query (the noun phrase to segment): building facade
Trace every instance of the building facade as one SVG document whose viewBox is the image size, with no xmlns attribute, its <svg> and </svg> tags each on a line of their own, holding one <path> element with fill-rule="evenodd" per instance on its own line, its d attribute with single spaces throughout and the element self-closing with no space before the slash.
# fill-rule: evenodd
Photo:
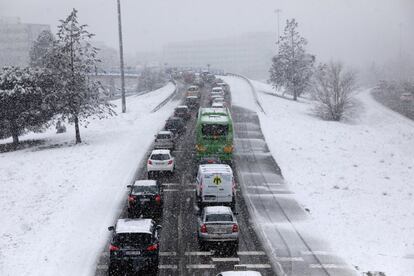
<svg viewBox="0 0 414 276">
<path fill-rule="evenodd" d="M 185 67 L 201 67 L 205 68 L 208 64 L 213 68 L 219 69 L 228 72 L 242 74 L 252 78 L 266 79 L 271 65 L 271 59 L 276 50 L 275 39 L 274 34 L 268 33 L 252 33 L 239 36 L 212 40 L 173 43 L 164 46 L 163 51 L 163 57 L 164 61 L 168 66 Z"/>
<path fill-rule="evenodd" d="M 31 24 L 21 23 L 20 19 L 18 18 L 0 17 L 0 66 L 12 65 L 17 66 L 27 66 L 29 62 L 29 52 L 33 43 L 41 32 L 45 30 L 50 30 L 50 26 L 42 24 Z"/>
</svg>

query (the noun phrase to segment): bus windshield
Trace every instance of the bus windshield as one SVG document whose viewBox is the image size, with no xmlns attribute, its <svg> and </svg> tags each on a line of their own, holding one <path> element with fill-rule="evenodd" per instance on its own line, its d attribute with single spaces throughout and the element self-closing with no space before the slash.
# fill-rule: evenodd
<svg viewBox="0 0 414 276">
<path fill-rule="evenodd" d="M 228 132 L 228 125 L 210 124 L 203 124 L 202 127 L 202 132 L 203 136 L 226 136 Z"/>
</svg>

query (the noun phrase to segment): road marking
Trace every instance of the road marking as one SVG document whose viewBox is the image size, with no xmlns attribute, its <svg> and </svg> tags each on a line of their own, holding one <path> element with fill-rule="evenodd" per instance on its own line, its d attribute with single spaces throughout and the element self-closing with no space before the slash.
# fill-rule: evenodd
<svg viewBox="0 0 414 276">
<path fill-rule="evenodd" d="M 160 252 L 159 255 L 162 256 L 176 256 L 177 255 L 176 252 Z"/>
<path fill-rule="evenodd" d="M 181 184 L 177 183 L 164 183 L 161 185 L 166 186 L 178 186 Z"/>
<path fill-rule="evenodd" d="M 333 252 L 325 251 L 301 251 L 301 254 L 304 255 L 334 255 L 334 253 Z"/>
<path fill-rule="evenodd" d="M 301 262 L 305 260 L 301 257 L 276 257 L 276 260 L 280 262 Z"/>
<path fill-rule="evenodd" d="M 186 265 L 187 269 L 214 269 L 215 267 L 215 265 L 213 264 L 194 264 L 192 265 Z"/>
<path fill-rule="evenodd" d="M 104 264 L 99 264 L 101 265 L 97 265 L 97 270 L 108 270 L 108 265 Z"/>
<path fill-rule="evenodd" d="M 213 252 L 209 251 L 201 251 L 197 252 L 185 252 L 185 255 L 188 256 L 209 256 L 213 255 Z"/>
<path fill-rule="evenodd" d="M 171 269 L 175 270 L 179 267 L 176 265 L 166 265 L 162 264 L 157 267 L 160 269 Z"/>
<path fill-rule="evenodd" d="M 271 267 L 271 265 L 269 264 L 241 264 L 241 266 L 243 266 L 247 268 L 248 269 L 270 269 Z"/>
<path fill-rule="evenodd" d="M 212 258 L 212 261 L 215 262 L 240 262 L 240 259 L 238 258 L 226 257 L 228 258 Z"/>
<path fill-rule="evenodd" d="M 180 190 L 176 189 L 163 189 L 163 192 L 177 192 Z"/>
<path fill-rule="evenodd" d="M 262 251 L 239 251 L 238 250 L 237 255 L 244 256 L 251 256 L 266 255 L 266 253 Z"/>
<path fill-rule="evenodd" d="M 185 192 L 195 192 L 196 189 L 185 189 Z"/>
<path fill-rule="evenodd" d="M 309 266 L 310 268 L 321 269 L 350 269 L 350 266 L 341 264 L 310 264 Z"/>
</svg>

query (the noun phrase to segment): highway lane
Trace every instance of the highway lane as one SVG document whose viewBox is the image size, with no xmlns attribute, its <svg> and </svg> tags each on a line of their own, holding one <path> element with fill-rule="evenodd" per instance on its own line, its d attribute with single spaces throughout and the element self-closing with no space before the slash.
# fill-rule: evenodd
<svg viewBox="0 0 414 276">
<path fill-rule="evenodd" d="M 312 233 L 310 229 L 300 226 L 307 218 L 307 214 L 296 201 L 282 177 L 280 169 L 268 148 L 260 127 L 260 123 L 256 112 L 233 105 L 232 112 L 235 129 L 235 154 L 234 158 L 243 193 L 250 212 L 250 216 L 254 218 L 255 227 L 260 228 L 261 239 L 274 265 L 278 275 L 323 276 L 331 275 L 345 276 L 356 275 L 355 270 L 332 252 L 320 237 L 320 233 Z"/>
<path fill-rule="evenodd" d="M 230 255 L 229 252 L 222 251 L 217 248 L 212 248 L 208 251 L 200 251 L 197 241 L 197 208 L 194 200 L 195 196 L 195 190 L 194 181 L 197 168 L 197 163 L 195 159 L 195 132 L 196 115 L 194 111 L 192 118 L 187 122 L 187 131 L 177 141 L 176 149 L 173 153 L 176 159 L 176 171 L 174 175 L 167 175 L 160 178 L 164 189 L 164 209 L 160 223 L 163 227 L 160 242 L 160 254 L 159 275 L 213 275 L 226 270 L 233 270 L 235 265 L 245 265 L 247 269 L 259 271 L 264 275 L 276 275 L 272 269 L 269 260 L 259 240 L 251 223 L 244 199 L 240 191 L 237 195 L 237 217 L 240 227 L 239 251 L 234 255 Z M 107 269 L 109 258 L 108 241 L 100 258 L 97 266 L 96 275 L 107 275 Z M 146 179 L 145 164 L 140 164 L 135 179 Z M 208 107 L 208 86 L 202 90 L 201 104 Z M 176 97 L 182 97 L 186 87 L 180 86 Z M 119 217 L 126 217 L 126 205 Z"/>
</svg>

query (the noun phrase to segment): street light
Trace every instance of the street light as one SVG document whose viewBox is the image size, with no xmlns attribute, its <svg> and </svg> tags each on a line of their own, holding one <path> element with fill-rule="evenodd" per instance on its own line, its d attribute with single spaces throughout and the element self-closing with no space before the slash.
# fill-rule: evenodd
<svg viewBox="0 0 414 276">
<path fill-rule="evenodd" d="M 279 46 L 280 38 L 280 14 L 282 10 L 281 9 L 277 9 L 273 12 L 275 12 L 277 16 L 277 42 L 276 42 Z"/>
<path fill-rule="evenodd" d="M 122 113 L 126 113 L 126 108 L 125 89 L 124 68 L 123 51 L 122 33 L 121 18 L 121 13 L 120 0 L 117 0 L 118 21 L 119 39 L 120 62 L 121 78 L 121 88 L 122 108 Z"/>
</svg>

